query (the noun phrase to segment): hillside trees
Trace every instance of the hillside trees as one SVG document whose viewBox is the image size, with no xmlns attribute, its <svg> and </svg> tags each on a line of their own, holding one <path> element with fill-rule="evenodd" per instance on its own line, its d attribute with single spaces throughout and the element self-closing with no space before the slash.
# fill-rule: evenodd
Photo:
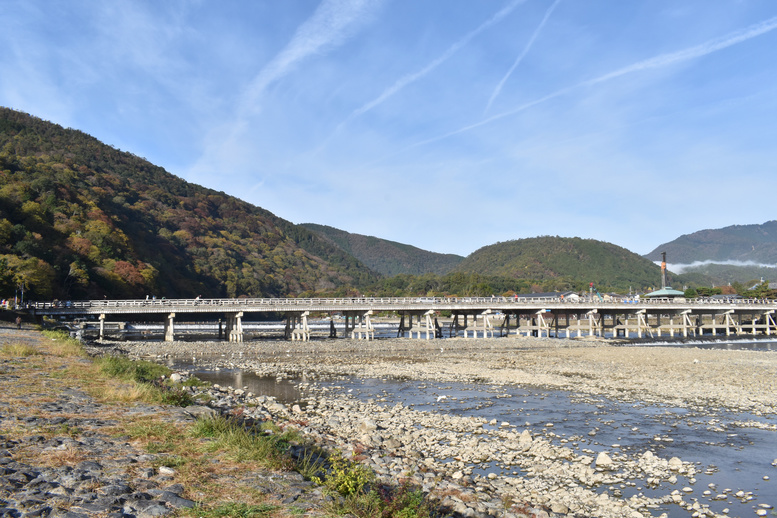
<svg viewBox="0 0 777 518">
<path fill-rule="evenodd" d="M 221 193 L 188 183 L 134 155 L 114 149 L 81 132 L 69 130 L 12 110 L 0 108 L 0 258 L 5 259 L 0 277 L 0 295 L 6 296 L 20 277 L 27 279 L 31 298 L 141 297 L 151 294 L 170 297 L 286 296 L 378 279 L 366 267 L 322 239 L 262 209 Z"/>
</svg>

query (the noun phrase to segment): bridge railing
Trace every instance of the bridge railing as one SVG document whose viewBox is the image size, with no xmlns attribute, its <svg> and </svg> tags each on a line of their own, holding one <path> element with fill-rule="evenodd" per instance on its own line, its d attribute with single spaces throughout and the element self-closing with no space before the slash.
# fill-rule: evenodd
<svg viewBox="0 0 777 518">
<path fill-rule="evenodd" d="M 750 299 L 730 298 L 722 299 L 702 298 L 680 301 L 668 298 L 626 298 L 619 300 L 602 301 L 597 299 L 550 297 L 495 297 L 357 297 L 335 298 L 291 298 L 183 299 L 152 299 L 60 301 L 31 302 L 25 305 L 31 309 L 42 310 L 69 309 L 76 310 L 105 308 L 109 309 L 156 308 L 173 310 L 177 308 L 203 308 L 212 309 L 218 307 L 238 309 L 242 307 L 279 308 L 299 307 L 301 309 L 308 307 L 340 307 L 344 308 L 356 306 L 407 306 L 430 307 L 449 305 L 513 305 L 518 306 L 525 305 L 552 304 L 575 305 L 579 304 L 608 306 L 625 304 L 656 305 L 681 304 L 694 306 L 723 304 L 728 305 L 777 305 L 777 301 L 766 299 Z"/>
</svg>

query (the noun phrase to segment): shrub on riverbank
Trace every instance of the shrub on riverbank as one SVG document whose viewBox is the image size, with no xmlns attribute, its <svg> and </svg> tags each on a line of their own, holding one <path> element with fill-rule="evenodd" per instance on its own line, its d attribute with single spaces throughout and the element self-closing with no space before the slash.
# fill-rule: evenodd
<svg viewBox="0 0 777 518">
<path fill-rule="evenodd" d="M 377 483 L 375 473 L 365 465 L 345 458 L 341 452 L 337 451 L 329 456 L 326 469 L 320 469 L 320 474 L 310 477 L 314 482 L 323 486 L 334 499 L 330 505 L 332 513 L 336 515 L 349 515 L 361 518 L 429 518 L 436 516 L 431 505 L 426 500 L 423 491 L 406 485 L 397 486 Z"/>
</svg>

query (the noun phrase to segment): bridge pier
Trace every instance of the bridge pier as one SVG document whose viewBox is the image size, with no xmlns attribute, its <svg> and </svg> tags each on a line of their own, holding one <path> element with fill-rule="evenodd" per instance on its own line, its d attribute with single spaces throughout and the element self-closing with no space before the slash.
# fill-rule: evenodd
<svg viewBox="0 0 777 518">
<path fill-rule="evenodd" d="M 297 340 L 306 341 L 310 341 L 310 331 L 307 318 L 310 312 L 306 311 L 299 314 L 291 314 L 287 315 L 287 331 L 286 336 L 291 338 L 292 342 Z"/>
<path fill-rule="evenodd" d="M 164 341 L 170 342 L 174 341 L 174 323 L 175 313 L 169 313 L 166 318 L 164 322 Z"/>
<path fill-rule="evenodd" d="M 442 332 L 438 333 L 439 324 L 432 318 L 435 314 L 435 310 L 429 310 L 425 312 L 420 311 L 410 312 L 401 312 L 398 336 L 404 337 L 406 332 L 411 339 L 415 337 L 421 339 L 424 333 L 427 340 L 438 337 Z M 414 317 L 417 317 L 417 325 L 414 324 Z M 408 324 L 405 323 L 405 318 L 407 318 Z"/>
<path fill-rule="evenodd" d="M 453 312 L 453 318 L 449 326 L 449 338 L 451 337 L 458 336 L 459 331 L 466 330 L 468 325 L 468 315 L 465 313 Z M 463 317 L 463 323 L 459 322 L 459 317 Z"/>
<path fill-rule="evenodd" d="M 371 321 L 372 310 L 358 312 L 350 311 L 342 312 L 345 319 L 345 327 L 344 336 L 349 336 L 353 339 L 364 339 L 369 340 L 375 338 L 374 333 L 374 328 Z M 330 335 L 331 337 L 331 328 Z"/>
<path fill-rule="evenodd" d="M 363 338 L 367 340 L 374 339 L 374 329 L 371 322 L 371 316 L 374 312 L 370 310 L 358 315 L 359 321 L 358 325 L 353 328 L 351 332 L 351 338 L 359 339 Z"/>
<path fill-rule="evenodd" d="M 772 316 L 774 314 L 774 310 L 764 312 L 763 316 L 765 320 L 765 335 L 771 335 L 771 329 L 775 327 L 775 322 Z"/>
<path fill-rule="evenodd" d="M 478 331 L 482 332 L 482 337 L 485 338 L 490 335 L 490 337 L 494 337 L 494 327 L 490 318 L 492 311 L 489 309 L 472 315 L 473 317 L 472 338 L 478 338 Z M 464 337 L 468 338 L 468 328 L 464 327 Z M 482 325 L 478 325 L 478 320 L 482 319 Z"/>
<path fill-rule="evenodd" d="M 238 312 L 236 313 L 230 313 L 226 315 L 225 333 L 229 342 L 238 343 L 243 343 L 243 333 L 242 322 L 243 312 Z"/>
</svg>

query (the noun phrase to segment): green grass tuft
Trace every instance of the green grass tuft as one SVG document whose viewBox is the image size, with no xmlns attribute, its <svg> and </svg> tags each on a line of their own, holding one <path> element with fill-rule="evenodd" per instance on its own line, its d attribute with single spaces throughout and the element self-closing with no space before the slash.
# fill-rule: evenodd
<svg viewBox="0 0 777 518">
<path fill-rule="evenodd" d="M 172 372 L 169 368 L 149 361 L 134 361 L 122 356 L 109 355 L 98 358 L 94 361 L 103 373 L 120 379 L 142 383 L 148 383 L 168 375 Z"/>
<path fill-rule="evenodd" d="M 277 469 L 290 467 L 291 459 L 287 454 L 291 441 L 298 439 L 295 433 L 282 432 L 272 425 L 264 424 L 259 427 L 246 427 L 235 419 L 228 419 L 220 416 L 197 420 L 190 433 L 195 437 L 213 439 L 210 443 L 210 448 L 223 450 L 227 452 L 231 459 L 237 462 L 256 461 L 268 467 Z"/>
<path fill-rule="evenodd" d="M 195 509 L 198 516 L 202 518 L 258 518 L 271 516 L 280 507 L 269 504 L 251 505 L 240 503 L 230 503 L 221 505 L 212 509 L 206 509 L 199 507 Z"/>
</svg>

